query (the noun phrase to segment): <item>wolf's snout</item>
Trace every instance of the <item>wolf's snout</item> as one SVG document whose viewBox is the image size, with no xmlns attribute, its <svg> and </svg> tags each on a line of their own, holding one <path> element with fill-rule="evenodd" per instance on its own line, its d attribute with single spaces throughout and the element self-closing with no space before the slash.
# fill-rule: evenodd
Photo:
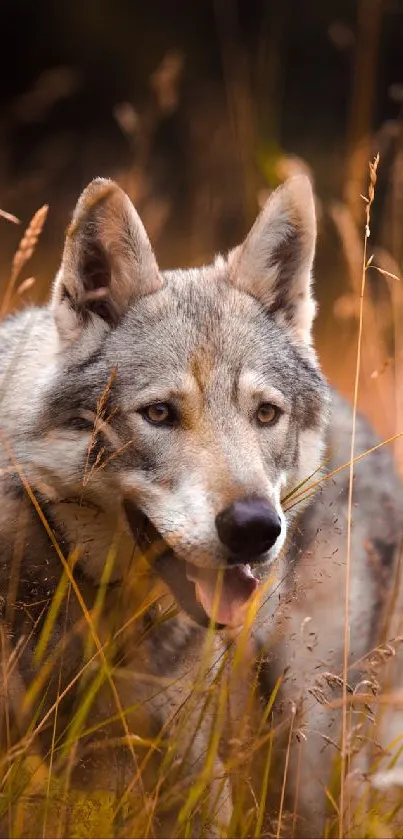
<svg viewBox="0 0 403 839">
<path fill-rule="evenodd" d="M 251 497 L 235 501 L 216 516 L 215 524 L 220 541 L 236 556 L 244 554 L 245 557 L 258 556 L 269 550 L 275 543 L 281 532 L 281 520 L 274 506 L 267 499 Z"/>
</svg>

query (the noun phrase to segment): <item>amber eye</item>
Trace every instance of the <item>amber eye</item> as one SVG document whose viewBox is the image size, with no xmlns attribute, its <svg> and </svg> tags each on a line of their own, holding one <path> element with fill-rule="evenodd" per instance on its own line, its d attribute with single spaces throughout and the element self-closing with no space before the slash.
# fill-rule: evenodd
<svg viewBox="0 0 403 839">
<path fill-rule="evenodd" d="M 256 415 L 258 420 L 259 424 L 264 425 L 273 425 L 280 416 L 280 411 L 277 407 L 270 403 L 262 403 L 259 408 Z"/>
<path fill-rule="evenodd" d="M 150 423 L 154 425 L 168 426 L 172 426 L 178 418 L 173 407 L 166 403 L 154 403 L 142 409 L 141 412 L 142 416 Z"/>
</svg>

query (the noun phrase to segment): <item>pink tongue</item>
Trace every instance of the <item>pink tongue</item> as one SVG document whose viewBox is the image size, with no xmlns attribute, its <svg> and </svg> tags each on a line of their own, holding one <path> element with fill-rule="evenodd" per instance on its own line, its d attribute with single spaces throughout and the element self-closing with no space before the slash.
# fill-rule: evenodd
<svg viewBox="0 0 403 839">
<path fill-rule="evenodd" d="M 230 626 L 235 626 L 242 623 L 246 606 L 251 596 L 258 586 L 258 581 L 253 575 L 249 565 L 242 565 L 225 570 L 221 581 L 218 572 L 208 569 L 197 569 L 196 573 L 192 575 L 195 582 L 196 595 L 207 615 L 219 623 Z"/>
</svg>

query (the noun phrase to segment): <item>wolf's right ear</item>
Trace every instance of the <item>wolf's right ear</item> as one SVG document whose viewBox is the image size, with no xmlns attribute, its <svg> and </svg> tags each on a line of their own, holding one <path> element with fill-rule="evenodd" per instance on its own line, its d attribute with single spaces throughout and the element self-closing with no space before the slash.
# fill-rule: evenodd
<svg viewBox="0 0 403 839">
<path fill-rule="evenodd" d="M 55 281 L 52 300 L 52 308 L 62 343 L 67 344 L 79 338 L 83 330 L 90 320 L 113 327 L 126 312 L 131 301 L 160 289 L 163 283 L 152 248 L 142 223 L 129 198 L 115 182 L 99 178 L 92 181 L 79 198 L 66 238 L 61 267 Z"/>
</svg>

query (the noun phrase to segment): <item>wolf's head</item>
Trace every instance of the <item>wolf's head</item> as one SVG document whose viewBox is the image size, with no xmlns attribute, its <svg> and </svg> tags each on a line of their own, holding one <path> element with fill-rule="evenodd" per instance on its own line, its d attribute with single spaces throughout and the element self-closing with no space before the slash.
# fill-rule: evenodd
<svg viewBox="0 0 403 839">
<path fill-rule="evenodd" d="M 52 309 L 59 336 L 58 370 L 50 393 L 52 421 L 68 430 L 67 465 L 60 463 L 59 478 L 65 492 L 76 492 L 90 461 L 91 473 L 87 489 L 104 509 L 117 503 L 123 505 L 135 536 L 142 515 L 149 531 L 160 535 L 168 548 L 159 568 L 176 592 L 179 579 L 186 590 L 186 607 L 197 616 L 211 614 L 217 575 L 222 576 L 216 618 L 222 624 L 231 624 L 256 585 L 255 570 L 274 561 L 285 542 L 288 515 L 283 512 L 281 500 L 321 465 L 327 394 L 310 338 L 315 309 L 310 286 L 316 231 L 314 201 L 307 177 L 293 178 L 272 194 L 243 244 L 205 268 L 160 272 L 143 225 L 128 198 L 115 183 L 96 179 L 82 194 L 67 234 L 62 264 L 54 286 Z"/>
</svg>

